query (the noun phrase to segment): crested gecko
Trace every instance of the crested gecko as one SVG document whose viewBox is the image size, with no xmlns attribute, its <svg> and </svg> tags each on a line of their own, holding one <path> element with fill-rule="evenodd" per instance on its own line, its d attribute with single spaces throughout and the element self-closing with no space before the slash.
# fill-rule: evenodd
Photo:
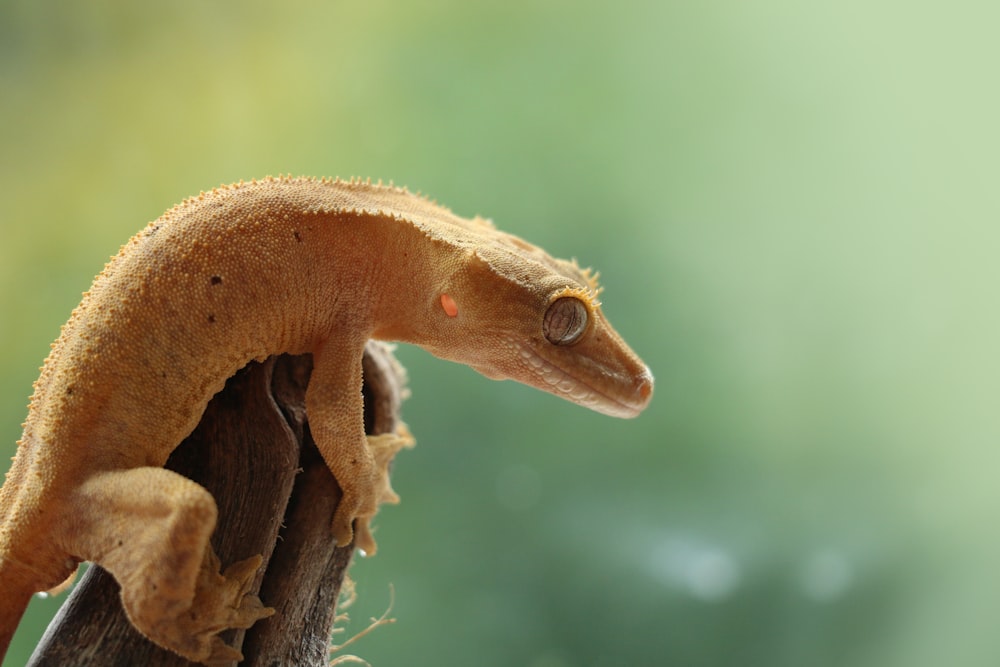
<svg viewBox="0 0 1000 667">
<path fill-rule="evenodd" d="M 368 338 L 414 343 L 443 359 L 464 363 L 491 379 L 514 379 L 608 415 L 633 418 L 648 405 L 654 388 L 651 372 L 605 320 L 598 301 L 597 276 L 498 229 L 488 219 L 467 219 L 404 189 L 359 181 L 280 177 L 221 187 L 182 202 L 138 233 L 106 265 L 62 329 L 36 381 L 21 439 L 0 496 L 0 660 L 32 594 L 58 586 L 85 560 L 100 564 L 119 581 L 124 609 L 133 625 L 152 642 L 205 665 L 243 658 L 217 636 L 224 628 L 245 628 L 274 612 L 247 590 L 263 559 L 256 555 L 222 570 L 209 541 L 217 520 L 216 502 L 203 487 L 162 467 L 171 451 L 195 428 L 210 398 L 246 363 L 280 353 L 312 353 L 315 363 L 305 399 L 313 438 L 344 493 L 331 521 L 337 544 L 376 550 L 367 524 L 389 492 L 364 433 L 361 359 Z"/>
</svg>

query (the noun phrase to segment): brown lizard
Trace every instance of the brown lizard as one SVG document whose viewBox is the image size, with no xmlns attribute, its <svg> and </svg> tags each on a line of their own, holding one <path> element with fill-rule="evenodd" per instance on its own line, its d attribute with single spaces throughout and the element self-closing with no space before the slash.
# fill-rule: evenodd
<svg viewBox="0 0 1000 667">
<path fill-rule="evenodd" d="M 596 276 L 494 227 L 488 220 L 463 218 L 407 190 L 357 181 L 271 178 L 214 189 L 177 205 L 131 239 L 107 264 L 63 328 L 37 379 L 17 453 L 0 494 L 0 659 L 32 594 L 58 586 L 85 560 L 100 564 L 119 581 L 124 608 L 134 626 L 153 642 L 192 660 L 208 664 L 242 657 L 216 635 L 225 628 L 246 627 L 274 612 L 246 591 L 263 559 L 255 555 L 222 571 L 209 541 L 217 520 L 216 502 L 204 488 L 162 467 L 171 451 L 195 427 L 210 398 L 246 363 L 280 353 L 311 353 L 315 361 L 305 400 L 314 439 L 344 493 L 331 524 L 337 543 L 375 552 L 368 521 L 391 492 L 375 462 L 363 429 L 361 358 L 368 338 L 414 343 L 442 358 L 466 364 L 492 379 L 513 379 L 615 417 L 634 417 L 650 402 L 653 376 L 606 321 L 599 307 Z"/>
</svg>

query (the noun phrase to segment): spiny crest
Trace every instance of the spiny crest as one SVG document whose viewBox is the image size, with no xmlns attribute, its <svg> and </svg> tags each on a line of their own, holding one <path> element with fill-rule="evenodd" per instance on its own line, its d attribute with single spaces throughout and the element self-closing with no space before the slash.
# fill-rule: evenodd
<svg viewBox="0 0 1000 667">
<path fill-rule="evenodd" d="M 589 310 L 594 311 L 598 310 L 601 304 L 598 298 L 598 292 L 590 288 L 576 287 L 566 287 L 552 295 L 551 301 L 553 302 L 561 298 L 568 297 L 575 298 L 587 304 Z"/>
<path fill-rule="evenodd" d="M 579 271 L 584 278 L 589 288 L 593 293 L 595 298 L 603 291 L 603 287 L 599 285 L 600 271 L 595 271 L 590 267 L 581 268 L 578 264 L 576 259 L 574 257 L 571 261 L 573 266 Z"/>
<path fill-rule="evenodd" d="M 477 224 L 486 230 L 495 231 L 496 229 L 495 225 L 492 219 L 482 217 L 477 214 L 471 219 L 473 223 Z"/>
<path fill-rule="evenodd" d="M 437 207 L 444 208 L 435 200 L 419 192 L 411 192 L 408 188 L 396 186 L 392 181 L 385 182 L 380 179 L 374 182 L 370 178 L 352 177 L 344 180 L 339 177 L 294 176 L 280 173 L 276 176 L 266 176 L 260 179 L 254 178 L 248 181 L 242 179 L 236 182 L 219 185 L 208 192 L 202 191 L 198 195 L 187 198 L 173 207 L 160 217 L 164 220 L 201 201 L 210 196 L 217 196 L 255 186 L 281 184 L 317 184 L 365 192 L 390 191 L 401 195 L 410 196 Z M 478 217 L 473 220 L 485 229 L 494 229 L 491 221 Z"/>
</svg>

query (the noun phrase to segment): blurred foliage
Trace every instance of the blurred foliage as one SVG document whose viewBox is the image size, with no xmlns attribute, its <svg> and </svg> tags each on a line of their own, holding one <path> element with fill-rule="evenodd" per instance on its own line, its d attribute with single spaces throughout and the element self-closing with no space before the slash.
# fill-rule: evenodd
<svg viewBox="0 0 1000 667">
<path fill-rule="evenodd" d="M 649 412 L 631 423 L 608 419 L 511 383 L 495 384 L 416 350 L 400 349 L 414 392 L 404 411 L 420 445 L 398 460 L 394 482 L 404 501 L 378 517 L 379 555 L 354 566 L 360 598 L 349 633 L 383 610 L 393 582 L 398 620 L 351 647 L 375 665 L 592 666 L 628 665 L 913 666 L 995 664 L 1000 654 L 995 622 L 1000 614 L 997 465 L 998 325 L 1000 98 L 996 80 L 998 4 L 965 0 L 947 3 L 754 1 L 664 2 L 520 1 L 145 3 L 4 0 L 0 13 L 0 447 L 12 454 L 36 366 L 103 260 L 142 225 L 182 198 L 221 183 L 275 173 L 372 176 L 422 189 L 465 216 L 480 213 L 560 256 L 575 256 L 603 271 L 605 311 L 659 378 Z M 36 600 L 4 665 L 22 664 L 60 600 Z"/>
</svg>

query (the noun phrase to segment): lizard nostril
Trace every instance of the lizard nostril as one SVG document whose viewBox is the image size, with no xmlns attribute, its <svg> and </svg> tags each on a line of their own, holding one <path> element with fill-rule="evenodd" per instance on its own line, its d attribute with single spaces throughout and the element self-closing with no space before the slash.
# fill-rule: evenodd
<svg viewBox="0 0 1000 667">
<path fill-rule="evenodd" d="M 647 404 L 650 400 L 653 392 L 654 379 L 648 367 L 645 367 L 638 379 L 637 389 L 637 393 L 643 405 Z"/>
</svg>

